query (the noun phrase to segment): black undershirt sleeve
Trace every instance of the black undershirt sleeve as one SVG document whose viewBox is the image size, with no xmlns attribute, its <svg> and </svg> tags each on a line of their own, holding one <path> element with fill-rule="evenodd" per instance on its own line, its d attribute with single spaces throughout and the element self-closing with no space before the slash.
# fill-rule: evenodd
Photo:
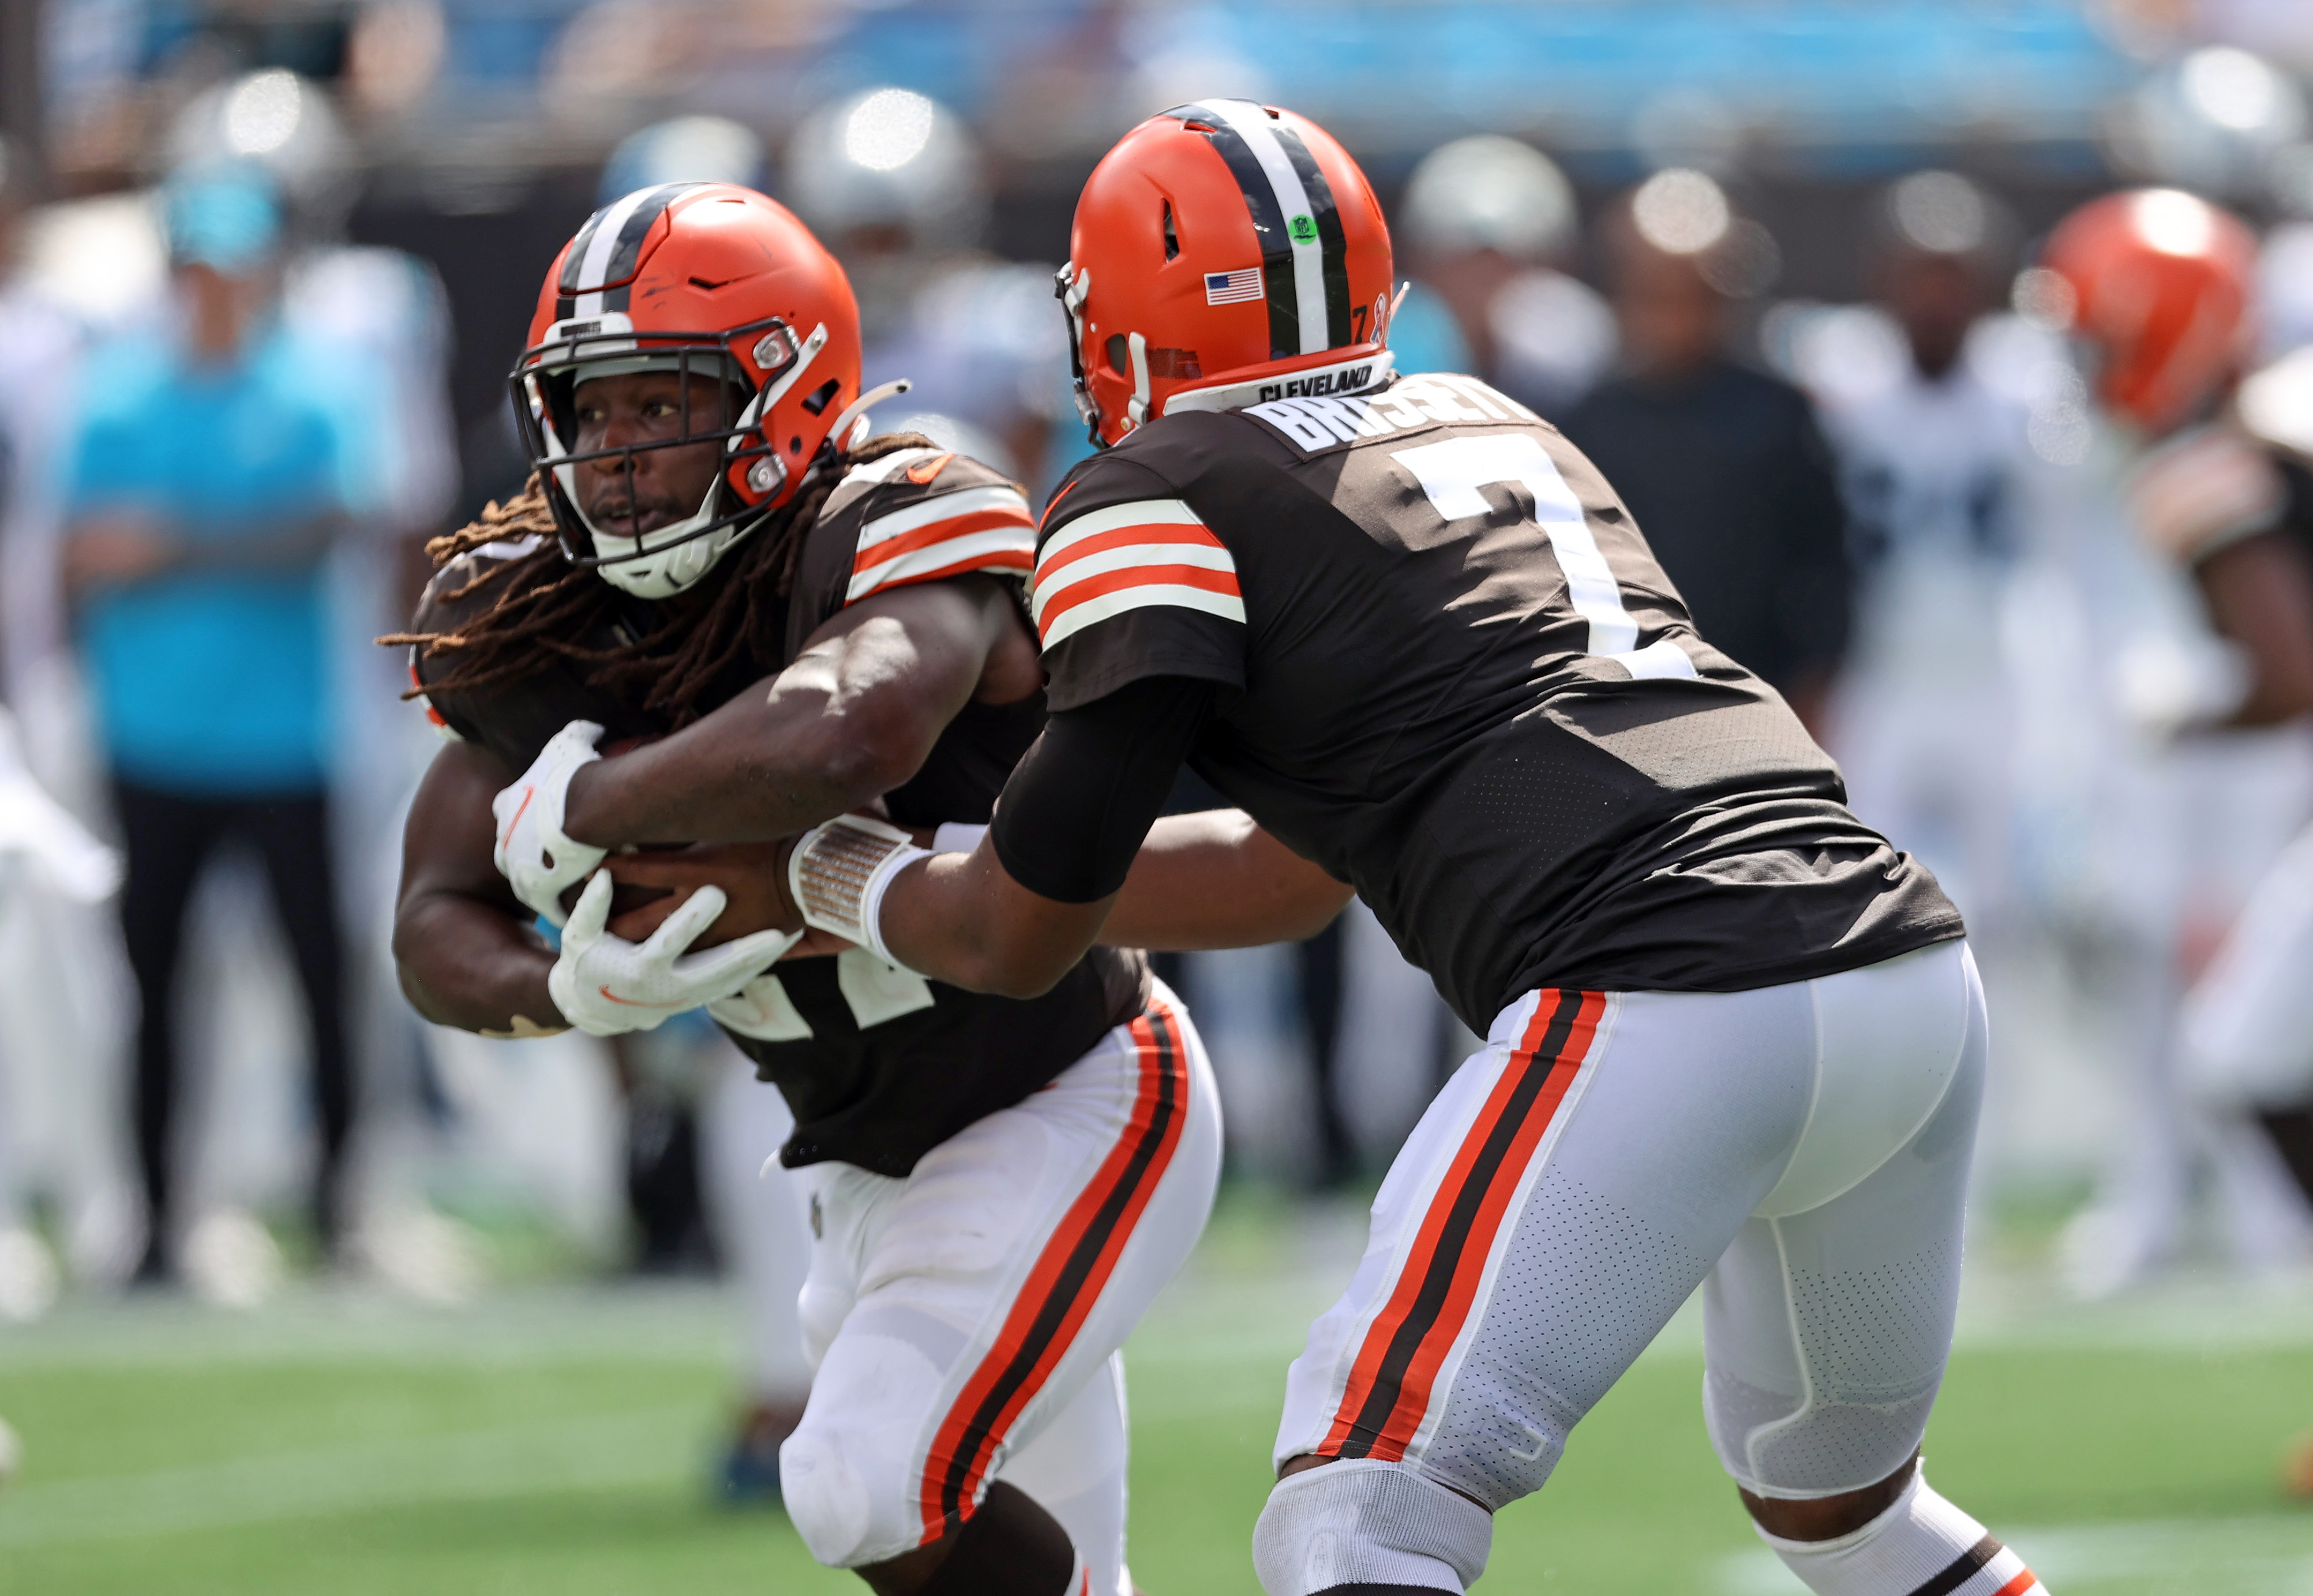
<svg viewBox="0 0 2313 1596">
<path fill-rule="evenodd" d="M 1188 677 L 1151 677 L 1134 681 L 1087 705 L 1054 714 L 1007 781 L 995 814 L 990 836 L 999 861 L 1013 880 L 1041 897 L 1069 903 L 1093 902 L 1119 890 L 1150 826 L 1165 806 L 1174 778 L 1204 724 L 1217 684 Z"/>
</svg>

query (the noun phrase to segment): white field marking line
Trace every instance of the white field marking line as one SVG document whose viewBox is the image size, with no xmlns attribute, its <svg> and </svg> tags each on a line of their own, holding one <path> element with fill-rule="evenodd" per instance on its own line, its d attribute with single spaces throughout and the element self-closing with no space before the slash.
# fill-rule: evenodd
<svg viewBox="0 0 2313 1596">
<path fill-rule="evenodd" d="M 0 1496 L 0 1546 L 21 1546 L 130 1539 L 451 1500 L 468 1501 L 644 1485 L 682 1478 L 701 1416 L 695 1404 L 681 1404 L 538 1425 L 393 1438 L 347 1447 L 236 1459 L 154 1471 L 19 1485 Z"/>
<path fill-rule="evenodd" d="M 2189 1590 L 2196 1596 L 2296 1596 L 2313 1588 L 2313 1517 L 2280 1513 L 2245 1517 L 1994 1530 L 2054 1591 L 2114 1588 L 2142 1592 Z M 1763 1548 L 1719 1559 L 1710 1588 L 1719 1596 L 1807 1596 L 1806 1587 Z"/>
</svg>

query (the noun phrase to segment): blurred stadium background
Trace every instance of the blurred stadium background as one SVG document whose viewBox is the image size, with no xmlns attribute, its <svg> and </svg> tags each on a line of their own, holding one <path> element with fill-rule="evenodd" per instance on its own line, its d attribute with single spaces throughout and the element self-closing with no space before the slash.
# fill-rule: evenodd
<svg viewBox="0 0 2313 1596">
<path fill-rule="evenodd" d="M 0 558 L 0 657 L 23 767 L 101 835 L 107 823 L 52 578 L 56 506 L 39 487 L 43 424 L 89 346 L 147 325 L 167 286 L 154 195 L 173 169 L 218 153 L 266 162 L 288 189 L 303 264 L 289 303 L 365 352 L 340 373 L 394 438 L 370 492 L 382 532 L 332 566 L 347 759 L 335 775 L 362 1090 L 356 1267 L 317 1271 L 295 1197 L 313 1158 L 293 985 L 245 860 L 204 887 L 195 1035 L 193 1293 L 124 1293 L 140 1236 L 121 1113 L 128 998 L 92 892 L 48 879 L 0 901 L 0 1591 L 840 1591 L 775 1514 L 717 1511 L 712 1472 L 749 1355 L 700 1182 L 702 1118 L 729 1068 L 709 1042 L 493 1044 L 426 1033 L 402 1013 L 382 949 L 398 812 L 431 744 L 367 637 L 395 624 L 412 545 L 520 483 L 504 381 L 547 261 L 605 195 L 702 161 L 850 226 L 864 298 L 875 299 L 878 213 L 811 189 L 813 139 L 847 139 L 851 174 L 913 171 L 908 248 L 969 260 L 982 276 L 948 304 L 1007 392 L 954 403 L 1039 492 L 1072 454 L 1057 323 L 1031 273 L 1061 259 L 1076 189 L 1108 143 L 1141 117 L 1195 95 L 1251 94 L 1311 113 L 1364 160 L 1402 232 L 1422 157 L 1452 139 L 1499 133 L 1549 154 L 1572 202 L 1532 252 L 1570 280 L 1605 284 L 1611 207 L 1653 173 L 1703 173 L 1728 203 L 1737 355 L 1834 404 L 1904 359 L 1871 298 L 1888 183 L 1925 169 L 1964 175 L 1999 208 L 2002 281 L 2070 207 L 2127 182 L 2178 183 L 2232 206 L 2267 235 L 2266 358 L 2313 341 L 2313 7 L 2300 0 L 1239 0 L 1230 5 L 1087 0 L 5 0 L 0 5 L 1 415 L 15 417 Z M 2313 1415 L 2313 1220 L 2286 1187 L 2180 1118 L 2153 1060 L 2100 1009 L 2146 967 L 2181 981 L 2313 803 L 2313 750 L 2286 730 L 2202 751 L 2177 777 L 2191 837 L 2137 821 L 2174 890 L 2084 906 L 2032 888 L 2071 855 L 2078 769 L 2013 800 L 2014 881 L 1967 883 L 2008 924 L 2006 1007 L 1958 1355 L 1929 1445 L 1939 1476 L 2064 1592 L 2313 1592 L 2313 1513 L 2285 1495 L 2277 1463 Z M 1193 960 L 1183 974 L 1227 1079 L 1232 1175 L 1204 1250 L 1134 1341 L 1134 1573 L 1150 1593 L 1253 1591 L 1246 1554 L 1284 1364 L 1357 1255 L 1362 1197 L 1456 1039 L 1355 920 L 1324 959 L 1281 949 Z M 1488 1588 L 1785 1595 L 1799 1589 L 1754 1542 L 1701 1434 L 1699 1326 L 1684 1314 L 1580 1433 L 1550 1491 L 1502 1517 Z M 1973 346 L 2029 416 L 2034 449 L 2061 464 L 2081 400 L 2025 283 Z M 1588 382 L 1611 363 L 1579 309 L 1509 351 Z"/>
</svg>

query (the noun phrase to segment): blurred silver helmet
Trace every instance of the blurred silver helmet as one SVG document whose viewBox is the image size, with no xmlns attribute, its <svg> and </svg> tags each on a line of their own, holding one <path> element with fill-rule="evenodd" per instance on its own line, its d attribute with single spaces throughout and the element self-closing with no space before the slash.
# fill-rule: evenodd
<svg viewBox="0 0 2313 1596">
<path fill-rule="evenodd" d="M 194 98 L 179 115 L 163 146 L 164 160 L 171 171 L 196 172 L 253 164 L 262 169 L 307 224 L 327 229 L 340 221 L 352 198 L 347 140 L 328 92 L 286 69 L 270 68 L 250 73 L 210 88 Z"/>
<path fill-rule="evenodd" d="M 1490 248 L 1515 259 L 1537 262 L 1571 249 L 1577 236 L 1578 216 L 1572 187 L 1553 162 L 1526 144 L 1504 136 L 1484 134 L 1454 141 L 1431 151 L 1414 170 L 1404 196 L 1400 232 L 1418 254 L 1453 255 Z"/>
<path fill-rule="evenodd" d="M 922 251 L 967 248 L 977 242 L 987 219 L 988 198 L 976 145 L 963 124 L 948 109 L 911 90 L 883 86 L 866 91 L 815 112 L 796 129 L 785 153 L 785 197 L 797 215 L 832 244 L 844 233 L 866 228 L 895 227 L 904 231 L 912 247 Z"/>
<path fill-rule="evenodd" d="M 1988 262 L 2003 261 L 2015 247 L 2018 225 L 2002 201 L 1966 177 L 1948 171 L 1927 170 L 1911 173 L 1890 185 L 1880 196 L 1878 224 L 1883 243 L 1924 254 L 1972 259 Z"/>
<path fill-rule="evenodd" d="M 2108 125 L 2108 141 L 2118 165 L 2135 176 L 2222 199 L 2256 196 L 2276 177 L 2275 163 L 2307 133 L 2308 115 L 2304 94 L 2288 75 L 2256 55 L 2231 46 L 2211 46 L 2194 50 L 2155 72 L 2119 104 Z"/>
<path fill-rule="evenodd" d="M 598 186 L 598 205 L 607 206 L 630 192 L 675 182 L 726 183 L 762 191 L 766 181 L 766 153 L 762 139 L 749 127 L 724 117 L 699 115 L 673 118 L 646 126 L 624 138 L 610 154 Z"/>
</svg>

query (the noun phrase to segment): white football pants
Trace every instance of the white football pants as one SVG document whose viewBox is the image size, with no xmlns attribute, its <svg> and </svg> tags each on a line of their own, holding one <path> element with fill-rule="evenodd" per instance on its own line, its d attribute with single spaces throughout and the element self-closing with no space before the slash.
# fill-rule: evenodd
<svg viewBox="0 0 2313 1596">
<path fill-rule="evenodd" d="M 1343 1489 L 1386 1497 L 1399 1470 L 1498 1508 L 1544 1484 L 1570 1434 L 1699 1285 L 1705 1288 L 1705 1419 L 1724 1467 L 1746 1490 L 1769 1497 L 1820 1498 L 1868 1486 L 1895 1471 L 1919 1445 L 1948 1355 L 1958 1285 L 1964 1195 L 1987 1043 L 1981 987 L 1965 943 L 1945 943 L 1860 970 L 1733 994 L 1534 992 L 1506 1011 L 1422 1118 L 1376 1198 L 1369 1247 L 1346 1293 L 1315 1324 L 1289 1376 L 1275 1461 L 1311 1453 L 1368 1464 L 1341 1476 Z M 1345 1543 L 1393 1516 L 1341 1502 L 1299 1524 L 1266 1521 L 1256 1543 L 1271 1596 L 1306 1596 L 1345 1569 L 1387 1566 Z M 1433 1532 L 1458 1544 L 1403 1548 L 1440 1569 L 1482 1569 L 1485 1549 L 1450 1524 Z"/>
<path fill-rule="evenodd" d="M 1147 1009 L 1020 1104 L 986 1117 L 926 1154 L 904 1180 L 833 1162 L 805 1169 L 816 1239 L 801 1307 L 805 1342 L 817 1370 L 804 1422 L 782 1447 L 782 1491 L 787 1512 L 815 1558 L 835 1567 L 880 1563 L 938 1538 L 968 1517 L 996 1478 L 1024 1490 L 1063 1524 L 1090 1574 L 1092 1596 L 1122 1596 L 1127 1457 L 1123 1383 L 1118 1348 L 1199 1239 L 1215 1195 L 1222 1143 L 1218 1097 L 1202 1045 L 1176 999 L 1159 983 Z"/>
</svg>

